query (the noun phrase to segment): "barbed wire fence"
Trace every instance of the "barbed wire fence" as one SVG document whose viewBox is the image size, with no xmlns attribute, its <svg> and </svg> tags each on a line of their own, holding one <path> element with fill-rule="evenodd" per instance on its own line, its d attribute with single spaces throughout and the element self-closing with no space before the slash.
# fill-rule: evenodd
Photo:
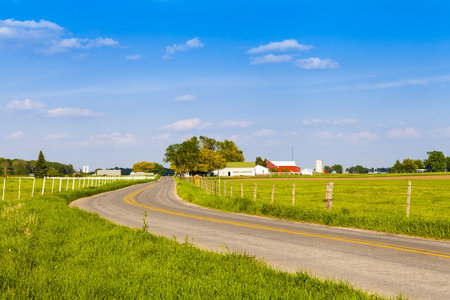
<svg viewBox="0 0 450 300">
<path fill-rule="evenodd" d="M 255 201 L 263 201 L 269 203 L 281 203 L 287 205 L 326 209 L 330 211 L 334 209 L 344 213 L 350 210 L 354 211 L 378 213 L 387 213 L 410 216 L 437 217 L 450 220 L 450 181 L 446 180 L 444 185 L 419 185 L 413 186 L 411 181 L 392 184 L 385 182 L 377 184 L 349 184 L 344 181 L 334 181 L 292 182 L 276 182 L 265 180 L 248 180 L 195 177 L 186 177 L 185 179 L 204 190 L 209 194 L 227 197 L 238 197 L 251 199 Z"/>
</svg>

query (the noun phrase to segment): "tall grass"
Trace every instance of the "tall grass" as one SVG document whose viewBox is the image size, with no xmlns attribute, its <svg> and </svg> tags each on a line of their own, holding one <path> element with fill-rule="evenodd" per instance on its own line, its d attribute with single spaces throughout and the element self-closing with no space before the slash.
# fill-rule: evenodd
<svg viewBox="0 0 450 300">
<path fill-rule="evenodd" d="M 334 186 L 332 211 L 326 211 L 324 202 L 326 189 L 326 181 L 301 181 L 233 180 L 233 197 L 224 197 L 225 182 L 221 180 L 221 196 L 209 194 L 188 182 L 178 181 L 178 192 L 180 197 L 197 204 L 227 211 L 247 213 L 335 226 L 351 227 L 441 239 L 450 239 L 450 206 L 448 200 L 450 196 L 450 181 L 444 180 L 412 180 L 413 192 L 410 217 L 406 217 L 407 180 L 383 181 L 374 180 L 356 181 L 336 181 Z M 291 205 L 292 191 L 292 185 L 295 181 L 296 186 L 295 191 L 295 206 Z M 253 202 L 254 185 L 257 181 L 257 200 Z M 271 203 L 272 184 L 275 184 L 275 192 L 274 203 Z M 226 183 L 226 194 L 230 195 L 231 180 Z M 244 189 L 244 197 L 241 199 L 241 181 Z"/>
<path fill-rule="evenodd" d="M 187 240 L 181 244 L 173 240 L 155 236 L 137 228 L 132 229 L 115 225 L 95 214 L 68 207 L 68 203 L 79 198 L 127 186 L 136 182 L 119 182 L 99 187 L 66 192 L 29 199 L 0 202 L 0 299 L 114 299 L 287 299 L 380 299 L 375 295 L 368 295 L 345 284 L 315 279 L 303 273 L 291 274 L 276 271 L 249 256 L 230 253 L 224 255 L 199 250 Z"/>
</svg>

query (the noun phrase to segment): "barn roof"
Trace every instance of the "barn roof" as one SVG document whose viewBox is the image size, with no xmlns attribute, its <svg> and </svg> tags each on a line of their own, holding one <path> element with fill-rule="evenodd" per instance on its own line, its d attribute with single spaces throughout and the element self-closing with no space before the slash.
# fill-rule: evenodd
<svg viewBox="0 0 450 300">
<path fill-rule="evenodd" d="M 254 168 L 255 166 L 255 162 L 227 162 L 227 168 Z"/>
<path fill-rule="evenodd" d="M 280 167 L 287 166 L 296 166 L 296 165 L 295 161 L 272 161 L 270 162 L 276 166 Z"/>
</svg>

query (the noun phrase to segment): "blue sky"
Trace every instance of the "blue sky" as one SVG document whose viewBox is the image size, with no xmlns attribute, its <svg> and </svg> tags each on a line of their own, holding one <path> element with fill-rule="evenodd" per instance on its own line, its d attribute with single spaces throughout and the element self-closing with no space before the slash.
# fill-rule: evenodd
<svg viewBox="0 0 450 300">
<path fill-rule="evenodd" d="M 448 20 L 450 5 L 443 1 L 221 1 L 153 1 L 149 0 L 111 1 L 57 1 L 1 0 L 0 20 L 0 157 L 36 159 L 41 149 L 47 160 L 73 164 L 77 168 L 131 167 L 133 163 L 143 160 L 161 162 L 166 147 L 194 136 L 205 135 L 219 140 L 232 139 L 243 151 L 247 161 L 254 161 L 257 155 L 272 160 L 291 160 L 293 151 L 297 166 L 313 169 L 315 160 L 322 158 L 325 165 L 341 164 L 346 168 L 358 164 L 368 167 L 389 167 L 402 158 L 425 159 L 428 151 L 438 150 L 450 157 L 450 100 L 450 24 Z"/>
</svg>

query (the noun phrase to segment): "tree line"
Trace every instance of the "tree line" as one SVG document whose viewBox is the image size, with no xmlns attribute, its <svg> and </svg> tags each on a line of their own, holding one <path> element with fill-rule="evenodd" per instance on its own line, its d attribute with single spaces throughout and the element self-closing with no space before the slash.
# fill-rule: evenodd
<svg viewBox="0 0 450 300">
<path fill-rule="evenodd" d="M 163 160 L 166 163 L 170 163 L 170 168 L 182 176 L 186 173 L 199 173 L 203 174 L 208 173 L 214 170 L 226 167 L 227 162 L 244 162 L 245 160 L 243 153 L 233 141 L 226 140 L 222 141 L 218 141 L 214 139 L 203 136 L 198 138 L 194 136 L 190 139 L 183 142 L 184 143 L 173 144 L 167 147 Z"/>
<path fill-rule="evenodd" d="M 428 158 L 423 160 L 419 159 L 414 159 L 406 158 L 401 162 L 397 159 L 395 163 L 392 167 L 384 168 L 367 168 L 360 165 L 353 166 L 345 170 L 349 173 L 360 174 L 372 172 L 387 173 L 414 173 L 418 170 L 425 170 L 429 172 L 441 172 L 450 171 L 450 157 L 445 157 L 442 151 L 431 151 L 427 152 Z M 337 164 L 332 166 L 325 166 L 324 169 L 329 173 L 335 172 L 339 174 L 343 173 L 343 169 L 342 165 Z"/>
<path fill-rule="evenodd" d="M 445 172 L 446 170 L 450 170 L 450 157 L 445 157 L 442 151 L 431 151 L 427 152 L 428 158 L 424 160 L 416 159 L 415 160 L 408 158 L 403 159 L 403 163 L 400 163 L 400 160 L 396 160 L 396 162 L 390 169 L 391 173 L 413 173 L 419 169 L 425 169 L 430 172 Z"/>
<path fill-rule="evenodd" d="M 74 174 L 74 170 L 72 164 L 64 164 L 57 162 L 47 162 L 41 150 L 38 157 L 38 160 L 32 160 L 28 161 L 21 159 L 9 159 L 0 157 L 0 164 L 1 176 L 9 176 L 13 175 L 18 176 L 27 176 L 33 174 L 39 177 L 47 176 L 51 177 L 60 176 L 70 175 Z"/>
</svg>

